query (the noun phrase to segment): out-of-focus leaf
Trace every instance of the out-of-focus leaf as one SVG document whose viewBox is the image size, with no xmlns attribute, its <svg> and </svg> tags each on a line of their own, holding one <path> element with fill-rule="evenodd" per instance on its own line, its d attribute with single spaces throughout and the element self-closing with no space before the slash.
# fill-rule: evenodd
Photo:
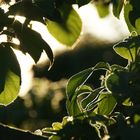
<svg viewBox="0 0 140 140">
<path fill-rule="evenodd" d="M 0 104 L 3 105 L 7 105 L 14 101 L 17 97 L 19 92 L 21 79 L 20 72 L 20 70 L 18 62 L 16 57 L 14 53 L 10 47 L 4 47 L 0 46 L 0 93 L 1 91 L 0 96 Z"/>
<path fill-rule="evenodd" d="M 35 5 L 30 1 L 20 1 L 18 2 L 13 5 L 9 7 L 9 12 L 8 10 L 7 15 L 16 15 L 23 16 L 30 20 L 33 20 L 38 21 L 44 23 L 44 22 L 43 18 L 44 14 L 41 10 L 40 8 Z"/>
<path fill-rule="evenodd" d="M 91 0 L 76 0 L 79 7 L 83 6 L 89 3 Z"/>
<path fill-rule="evenodd" d="M 49 140 L 61 140 L 61 137 L 53 135 L 49 137 Z"/>
<path fill-rule="evenodd" d="M 62 123 L 58 122 L 54 122 L 52 125 L 52 126 L 54 130 L 58 130 L 62 129 Z"/>
<path fill-rule="evenodd" d="M 101 100 L 98 105 L 98 113 L 102 115 L 108 115 L 113 112 L 114 109 L 117 103 L 115 99 L 112 94 L 108 93 L 101 93 L 98 100 Z"/>
<path fill-rule="evenodd" d="M 0 93 L 0 104 L 3 105 L 7 105 L 14 101 L 17 97 L 19 92 L 20 86 L 20 80 L 19 76 L 18 76 L 14 73 L 12 71 L 8 71 L 6 75 L 4 90 Z"/>
<path fill-rule="evenodd" d="M 13 27 L 16 33 L 17 37 L 20 41 L 20 44 L 21 48 L 20 48 L 23 53 L 29 53 L 36 63 L 38 61 L 40 57 L 42 52 L 43 52 L 44 49 L 47 55 L 50 60 L 50 61 L 52 65 L 54 60 L 53 57 L 53 53 L 51 49 L 47 43 L 43 40 L 40 34 L 33 30 L 27 27 L 23 27 L 22 24 L 17 21 L 15 21 L 13 25 Z"/>
<path fill-rule="evenodd" d="M 59 21 L 61 18 L 60 12 L 59 11 L 56 6 L 55 1 L 56 0 L 33 0 L 33 4 L 38 7 L 39 10 L 42 11 L 43 16 L 51 20 L 55 21 Z"/>
<path fill-rule="evenodd" d="M 106 17 L 109 13 L 109 5 L 105 4 L 101 2 L 96 2 L 98 3 L 95 3 L 96 8 L 98 13 L 101 18 L 102 18 Z"/>
<path fill-rule="evenodd" d="M 127 98 L 122 104 L 125 106 L 132 106 L 133 104 L 131 100 L 130 102 L 130 98 Z"/>
<path fill-rule="evenodd" d="M 115 17 L 119 18 L 121 12 L 124 2 L 124 0 L 115 0 L 111 1 L 113 2 L 113 13 Z"/>
<path fill-rule="evenodd" d="M 76 41 L 79 37 L 81 32 L 82 27 L 82 23 L 80 18 L 76 11 L 69 5 L 65 4 L 61 6 L 59 10 L 60 10 L 61 14 L 61 20 L 60 22 L 56 22 L 49 20 L 47 20 L 47 26 L 48 30 L 57 40 L 63 44 L 65 44 L 67 46 L 72 46 Z"/>
<path fill-rule="evenodd" d="M 131 37 L 130 37 L 121 42 L 118 43 L 113 47 L 116 53 L 120 55 L 122 57 L 129 60 L 130 61 L 134 61 L 138 58 L 140 58 L 137 56 L 140 56 L 140 36 L 138 35 L 139 36 Z"/>
<path fill-rule="evenodd" d="M 134 10 L 130 11 L 129 16 L 130 21 L 133 26 L 135 27 L 136 26 L 135 23 L 138 18 L 140 18 L 140 7 L 139 9 L 140 1 L 138 0 L 130 0 L 130 4 L 132 5 L 133 9 Z"/>
<path fill-rule="evenodd" d="M 136 123 L 140 122 L 140 115 L 136 114 L 134 116 L 134 123 Z"/>
</svg>

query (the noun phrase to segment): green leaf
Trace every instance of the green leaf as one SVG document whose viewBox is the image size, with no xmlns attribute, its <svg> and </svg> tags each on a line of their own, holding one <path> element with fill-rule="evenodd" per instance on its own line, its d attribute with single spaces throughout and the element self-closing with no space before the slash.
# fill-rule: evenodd
<svg viewBox="0 0 140 140">
<path fill-rule="evenodd" d="M 124 0 L 113 0 L 113 13 L 115 17 L 119 18 L 121 11 L 123 6 Z"/>
<path fill-rule="evenodd" d="M 16 57 L 14 53 L 10 47 L 4 47 L 0 46 L 0 93 L 1 91 L 0 96 L 0 105 L 7 105 L 14 101 L 17 97 L 19 92 L 21 79 L 20 74 L 20 70 L 18 62 Z"/>
<path fill-rule="evenodd" d="M 62 123 L 58 122 L 54 122 L 52 125 L 52 126 L 54 130 L 58 130 L 62 129 Z"/>
<path fill-rule="evenodd" d="M 98 113 L 102 115 L 107 115 L 111 114 L 116 106 L 116 104 L 117 104 L 115 99 L 112 94 L 108 93 L 101 93 L 98 100 L 101 100 L 98 105 Z"/>
<path fill-rule="evenodd" d="M 71 101 L 73 96 L 74 95 L 76 90 L 78 90 L 76 89 L 80 87 L 78 86 L 82 86 L 88 79 L 92 74 L 93 73 L 93 69 L 91 68 L 84 70 L 74 75 L 69 79 L 66 89 L 67 98 Z"/>
<path fill-rule="evenodd" d="M 96 8 L 98 13 L 101 18 L 102 18 L 106 17 L 109 13 L 109 5 L 105 4 L 101 1 L 102 2 L 99 2 L 95 3 Z"/>
<path fill-rule="evenodd" d="M 53 135 L 49 137 L 49 140 L 61 140 L 61 137 Z"/>
<path fill-rule="evenodd" d="M 71 116 L 75 117 L 81 114 L 83 112 L 81 112 L 79 104 L 77 99 L 77 95 L 75 92 L 75 97 L 74 95 L 71 101 L 67 100 L 66 105 L 69 116 Z M 84 118 L 82 116 L 78 118 Z"/>
<path fill-rule="evenodd" d="M 138 59 L 140 55 L 140 36 L 138 35 L 139 36 L 130 37 L 121 42 L 120 42 L 113 46 L 114 49 L 116 53 L 120 55 L 122 57 L 129 60 L 130 61 L 136 61 L 137 57 Z"/>
<path fill-rule="evenodd" d="M 109 74 L 106 78 L 105 82 L 105 86 L 108 91 L 108 92 L 112 93 L 116 100 L 121 103 L 129 97 L 130 97 L 130 96 L 132 93 L 131 85 L 130 83 L 132 80 L 131 76 L 132 74 L 128 72 L 124 71 L 116 71 L 113 73 Z"/>
<path fill-rule="evenodd" d="M 100 70 L 98 69 L 103 70 L 110 70 L 110 66 L 109 63 L 104 62 L 100 62 L 96 64 L 93 69 L 96 70 Z"/>
<path fill-rule="evenodd" d="M 138 114 L 134 114 L 134 123 L 136 123 L 140 122 L 140 115 Z"/>
<path fill-rule="evenodd" d="M 8 71 L 6 75 L 5 84 L 3 92 L 0 93 L 0 105 L 7 105 L 14 101 L 17 97 L 19 92 L 20 86 L 20 77 L 16 75 L 16 74 L 11 71 Z"/>
<path fill-rule="evenodd" d="M 56 22 L 49 20 L 47 20 L 47 26 L 48 30 L 57 40 L 63 44 L 65 44 L 67 46 L 72 46 L 76 41 L 79 37 L 81 32 L 82 27 L 82 23 L 80 18 L 76 11 L 70 6 L 66 4 L 65 4 L 61 6 L 60 9 L 61 14 L 62 18 L 60 22 Z"/>
</svg>

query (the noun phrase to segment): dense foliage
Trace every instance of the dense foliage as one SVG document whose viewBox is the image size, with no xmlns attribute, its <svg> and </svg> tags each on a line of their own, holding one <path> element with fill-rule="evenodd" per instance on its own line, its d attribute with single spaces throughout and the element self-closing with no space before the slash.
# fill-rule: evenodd
<svg viewBox="0 0 140 140">
<path fill-rule="evenodd" d="M 114 51 L 123 58 L 128 60 L 127 66 L 125 67 L 115 64 L 111 65 L 105 62 L 100 62 L 93 67 L 87 69 L 76 74 L 69 79 L 66 89 L 67 99 L 66 108 L 67 106 L 68 116 L 64 117 L 61 123 L 59 122 L 52 123 L 52 128 L 44 128 L 42 131 L 43 135 L 48 135 L 50 140 L 89 140 L 93 139 L 98 140 L 98 139 L 125 140 L 135 139 L 136 140 L 140 139 L 139 131 L 140 129 L 140 62 L 140 25 L 139 20 L 140 16 L 140 12 L 139 8 L 140 2 L 139 0 L 95 0 L 91 2 L 96 6 L 100 17 L 105 17 L 109 12 L 109 7 L 112 6 L 112 11 L 115 17 L 119 18 L 123 9 L 124 19 L 130 32 L 130 36 L 122 41 L 113 46 Z M 7 105 L 17 98 L 20 87 L 21 76 L 20 75 L 20 68 L 16 57 L 12 49 L 17 49 L 25 53 L 29 53 L 36 63 L 39 59 L 41 54 L 44 50 L 50 59 L 50 68 L 52 65 L 54 60 L 52 51 L 48 44 L 44 41 L 39 33 L 31 29 L 31 21 L 38 21 L 45 25 L 50 33 L 60 42 L 68 46 L 72 46 L 78 38 L 80 34 L 82 26 L 81 20 L 78 14 L 71 5 L 76 4 L 80 7 L 88 4 L 91 0 L 75 0 L 77 1 L 69 0 L 38 0 L 28 1 L 22 0 L 24 1 L 18 1 L 14 4 L 9 6 L 7 13 L 1 7 L 0 12 L 0 33 L 7 36 L 7 40 L 5 42 L 1 42 L 0 47 L 0 91 L 1 91 L 0 98 L 0 105 Z M 94 89 L 85 83 L 91 77 L 94 72 L 102 69 L 106 74 L 100 77 L 101 82 L 100 87 Z M 15 18 L 17 15 L 26 17 L 25 21 L 23 24 Z M 13 42 L 13 38 L 17 38 L 20 42 L 19 46 Z"/>
</svg>

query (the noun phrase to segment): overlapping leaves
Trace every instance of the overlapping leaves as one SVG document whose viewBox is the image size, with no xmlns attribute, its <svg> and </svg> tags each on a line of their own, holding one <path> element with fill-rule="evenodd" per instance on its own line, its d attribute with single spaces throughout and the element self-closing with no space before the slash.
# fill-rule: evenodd
<svg viewBox="0 0 140 140">
<path fill-rule="evenodd" d="M 115 52 L 124 58 L 129 60 L 132 61 L 137 61 L 135 60 L 140 61 L 138 60 L 140 56 L 140 36 L 138 35 L 139 36 L 130 37 L 121 42 L 117 43 L 119 44 L 114 45 L 114 48 Z"/>
</svg>

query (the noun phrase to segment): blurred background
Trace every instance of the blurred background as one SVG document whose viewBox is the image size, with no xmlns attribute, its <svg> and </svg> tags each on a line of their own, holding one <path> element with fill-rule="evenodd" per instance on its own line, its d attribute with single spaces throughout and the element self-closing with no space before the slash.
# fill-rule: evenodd
<svg viewBox="0 0 140 140">
<path fill-rule="evenodd" d="M 125 24 L 122 12 L 120 19 L 114 17 L 111 12 L 102 19 L 98 14 L 96 9 L 93 4 L 89 4 L 78 9 L 76 6 L 75 8 L 80 15 L 83 22 L 83 27 L 81 35 L 77 42 L 75 43 L 73 48 L 68 48 L 58 42 L 49 34 L 44 26 L 39 23 L 35 23 L 33 27 L 35 30 L 39 31 L 44 39 L 47 40 L 53 51 L 55 56 L 55 61 L 53 67 L 48 71 L 49 64 L 46 55 L 42 54 L 41 58 L 37 65 L 34 64 L 33 61 L 29 55 L 25 56 L 19 52 L 16 53 L 22 70 L 22 83 L 21 87 L 20 96 L 13 103 L 6 107 L 0 106 L 0 122 L 10 125 L 18 127 L 24 129 L 33 131 L 46 127 L 51 126 L 52 122 L 57 121 L 61 121 L 63 117 L 67 115 L 65 104 L 66 98 L 65 89 L 68 79 L 73 75 L 80 71 L 93 66 L 100 61 L 104 61 L 112 64 L 116 63 L 125 66 L 127 62 L 122 58 L 117 55 L 113 50 L 113 45 L 118 42 L 122 40 L 130 34 Z M 88 84 L 90 84 L 93 88 L 100 86 L 100 76 L 105 73 L 102 71 L 94 73 L 92 77 L 88 80 Z M 111 11 L 111 6 L 109 10 Z"/>
</svg>

